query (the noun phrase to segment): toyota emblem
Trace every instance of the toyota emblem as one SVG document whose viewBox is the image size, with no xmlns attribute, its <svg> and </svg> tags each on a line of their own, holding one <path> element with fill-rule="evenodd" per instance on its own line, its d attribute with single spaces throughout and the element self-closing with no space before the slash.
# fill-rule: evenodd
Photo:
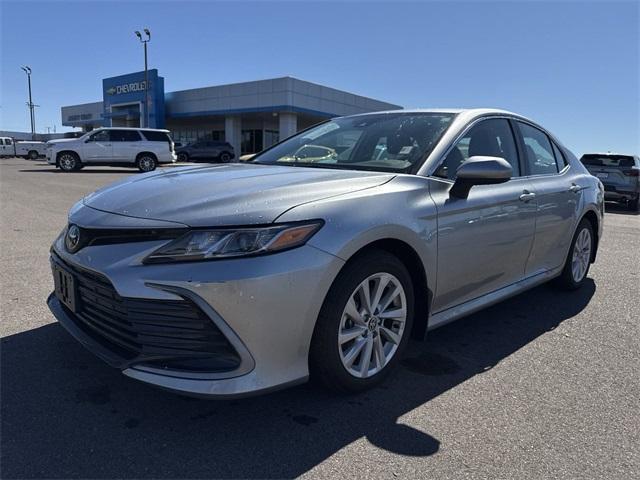
<svg viewBox="0 0 640 480">
<path fill-rule="evenodd" d="M 75 252 L 79 249 L 80 245 L 80 229 L 77 225 L 71 224 L 68 229 L 65 238 L 65 246 L 67 250 L 71 253 Z"/>
</svg>

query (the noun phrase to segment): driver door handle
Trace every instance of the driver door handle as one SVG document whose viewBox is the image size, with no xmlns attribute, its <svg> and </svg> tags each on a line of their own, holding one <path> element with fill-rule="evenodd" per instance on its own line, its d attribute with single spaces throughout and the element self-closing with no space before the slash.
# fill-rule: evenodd
<svg viewBox="0 0 640 480">
<path fill-rule="evenodd" d="M 537 194 L 527 191 L 529 190 L 524 190 L 522 194 L 519 196 L 519 200 L 524 202 L 528 202 L 534 199 L 536 195 Z"/>
<path fill-rule="evenodd" d="M 569 191 L 575 193 L 579 192 L 584 188 L 574 183 L 569 187 Z"/>
</svg>

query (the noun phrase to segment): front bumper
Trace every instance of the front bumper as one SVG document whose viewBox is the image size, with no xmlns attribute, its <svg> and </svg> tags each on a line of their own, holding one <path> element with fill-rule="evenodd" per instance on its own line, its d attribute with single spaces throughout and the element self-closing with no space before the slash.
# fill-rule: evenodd
<svg viewBox="0 0 640 480">
<path fill-rule="evenodd" d="M 60 237 L 53 246 L 53 253 L 72 266 L 92 271 L 107 278 L 121 298 L 154 301 L 189 300 L 196 304 L 220 330 L 238 353 L 241 360 L 237 368 L 222 372 L 196 372 L 155 367 L 148 364 L 124 361 L 110 346 L 81 328 L 71 312 L 54 296 L 49 296 L 48 305 L 55 317 L 84 346 L 111 365 L 122 370 L 124 374 L 159 387 L 187 394 L 211 397 L 231 397 L 251 395 L 305 381 L 308 376 L 308 351 L 316 319 L 325 296 L 343 261 L 309 245 L 278 254 L 249 258 L 201 262 L 149 265 L 142 265 L 140 260 L 162 243 L 158 241 L 86 247 L 73 255 L 66 253 Z"/>
</svg>

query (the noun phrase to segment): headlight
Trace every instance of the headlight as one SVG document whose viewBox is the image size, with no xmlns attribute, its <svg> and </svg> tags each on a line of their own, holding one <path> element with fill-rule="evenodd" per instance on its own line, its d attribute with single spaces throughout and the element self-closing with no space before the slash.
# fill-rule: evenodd
<svg viewBox="0 0 640 480">
<path fill-rule="evenodd" d="M 193 230 L 163 246 L 145 258 L 144 263 L 152 263 L 207 260 L 254 255 L 276 252 L 301 246 L 318 231 L 324 223 L 320 220 L 301 223 L 276 225 L 267 227 L 227 228 L 198 230 Z"/>
</svg>

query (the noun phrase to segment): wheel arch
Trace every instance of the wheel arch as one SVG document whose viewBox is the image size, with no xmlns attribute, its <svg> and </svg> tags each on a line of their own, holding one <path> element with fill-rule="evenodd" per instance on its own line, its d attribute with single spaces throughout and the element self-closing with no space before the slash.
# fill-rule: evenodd
<svg viewBox="0 0 640 480">
<path fill-rule="evenodd" d="M 150 151 L 142 151 L 137 154 L 135 158 L 136 162 L 144 155 L 148 155 L 153 157 L 157 163 L 158 160 L 158 158 L 157 156 L 154 152 Z"/>
<path fill-rule="evenodd" d="M 578 223 L 579 224 L 584 218 L 591 224 L 594 235 L 594 247 L 592 250 L 590 263 L 595 263 L 599 242 L 599 222 L 598 215 L 592 210 L 587 210 L 582 217 Z"/>
<path fill-rule="evenodd" d="M 383 250 L 397 257 L 404 265 L 407 269 L 412 279 L 414 290 L 414 324 L 411 333 L 411 337 L 415 339 L 422 340 L 425 338 L 428 325 L 428 315 L 432 297 L 432 293 L 429 287 L 427 272 L 420 256 L 416 250 L 408 243 L 402 240 L 395 238 L 382 238 L 377 240 L 372 241 L 361 247 L 348 258 L 341 270 L 356 258 L 361 255 L 372 250 Z M 420 292 L 427 292 L 427 295 L 420 295 Z"/>
</svg>

